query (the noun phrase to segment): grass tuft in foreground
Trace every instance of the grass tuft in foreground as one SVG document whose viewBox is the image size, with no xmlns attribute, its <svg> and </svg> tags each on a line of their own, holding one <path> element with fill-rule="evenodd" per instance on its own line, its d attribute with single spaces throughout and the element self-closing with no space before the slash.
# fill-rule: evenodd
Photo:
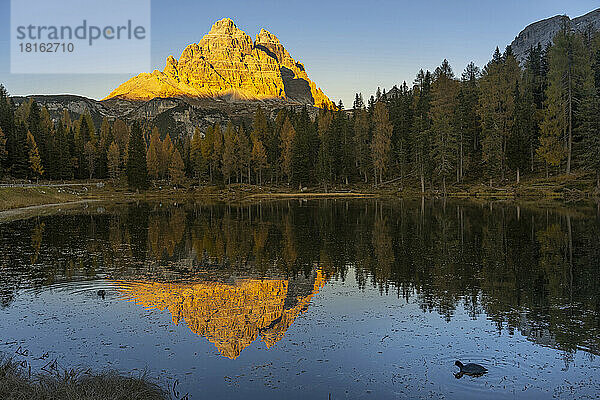
<svg viewBox="0 0 600 400">
<path fill-rule="evenodd" d="M 162 400 L 169 399 L 169 395 L 157 384 L 150 381 L 144 376 L 138 377 L 124 376 L 115 372 L 106 372 L 98 374 L 90 374 L 85 372 L 67 371 L 62 374 L 51 375 L 41 374 L 29 377 L 29 371 L 24 369 L 20 364 L 11 359 L 1 359 L 0 364 L 0 399 L 7 400 L 118 400 Z"/>
</svg>

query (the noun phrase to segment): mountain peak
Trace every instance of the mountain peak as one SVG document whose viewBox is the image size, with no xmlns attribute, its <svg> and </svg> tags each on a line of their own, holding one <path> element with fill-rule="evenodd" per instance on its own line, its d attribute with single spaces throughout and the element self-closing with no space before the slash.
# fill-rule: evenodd
<svg viewBox="0 0 600 400">
<path fill-rule="evenodd" d="M 223 32 L 227 33 L 231 33 L 236 31 L 239 30 L 232 19 L 228 18 L 224 18 L 222 19 L 217 21 L 213 24 L 209 33 L 209 34 L 214 33 L 219 33 Z"/>
<path fill-rule="evenodd" d="M 600 29 L 600 8 L 579 17 L 571 19 L 565 15 L 558 15 L 532 23 L 525 27 L 513 41 L 511 47 L 516 58 L 522 65 L 525 62 L 529 49 L 538 45 L 538 43 L 543 47 L 552 42 L 555 36 L 563 26 L 564 23 L 570 24 L 571 28 L 580 31 L 590 28 L 595 30 Z"/>
<path fill-rule="evenodd" d="M 142 73 L 125 82 L 108 95 L 106 99 L 117 98 L 136 100 L 147 100 L 158 97 L 213 97 L 230 96 L 234 92 L 236 98 L 247 99 L 276 98 L 319 107 L 325 104 L 329 106 L 333 104 L 309 78 L 302 63 L 294 60 L 275 35 L 263 28 L 257 36 L 255 42 L 229 18 L 224 18 L 215 22 L 208 33 L 197 43 L 192 43 L 185 48 L 178 60 L 172 56 L 168 57 L 163 72 L 157 71 L 151 74 Z"/>
<path fill-rule="evenodd" d="M 280 42 L 278 38 L 273 34 L 264 28 L 262 28 L 259 34 L 257 34 L 255 41 L 255 43 L 261 44 L 272 43 L 276 44 L 280 44 Z"/>
</svg>

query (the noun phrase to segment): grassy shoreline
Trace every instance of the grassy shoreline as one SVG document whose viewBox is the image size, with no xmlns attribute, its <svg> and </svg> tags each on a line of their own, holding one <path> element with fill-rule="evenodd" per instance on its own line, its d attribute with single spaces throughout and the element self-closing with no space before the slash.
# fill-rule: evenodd
<svg viewBox="0 0 600 400">
<path fill-rule="evenodd" d="M 58 185 L 51 183 L 47 185 L 0 187 L 0 212 L 43 206 L 57 206 L 80 203 L 84 201 L 108 201 L 167 200 L 199 200 L 232 202 L 247 201 L 258 201 L 263 199 L 320 198 L 415 198 L 423 196 L 431 198 L 443 197 L 444 193 L 432 187 L 422 194 L 415 181 L 402 185 L 396 182 L 375 187 L 371 185 L 340 185 L 327 188 L 321 187 L 304 188 L 304 190 L 296 190 L 287 186 L 262 186 L 242 184 L 233 184 L 226 186 L 210 186 L 177 188 L 157 186 L 143 192 L 132 192 L 123 187 L 100 184 L 96 182 L 74 182 Z M 517 183 L 508 183 L 502 186 L 476 183 L 449 186 L 446 194 L 449 198 L 472 199 L 547 200 L 567 201 L 590 200 L 597 200 L 599 196 L 592 179 L 583 173 L 546 178 L 531 178 Z"/>
<path fill-rule="evenodd" d="M 6 400 L 19 400 L 23 399 L 34 400 L 60 399 L 73 400 L 98 400 L 131 399 L 166 400 L 170 398 L 169 394 L 156 383 L 144 376 L 128 376 L 112 371 L 93 373 L 72 370 L 51 374 L 32 374 L 17 362 L 11 359 L 2 359 L 0 363 L 0 398 Z"/>
</svg>

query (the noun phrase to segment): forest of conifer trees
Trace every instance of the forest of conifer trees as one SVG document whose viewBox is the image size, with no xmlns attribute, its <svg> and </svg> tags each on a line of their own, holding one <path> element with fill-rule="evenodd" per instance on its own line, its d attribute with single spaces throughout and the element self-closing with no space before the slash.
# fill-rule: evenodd
<svg viewBox="0 0 600 400">
<path fill-rule="evenodd" d="M 556 35 L 552 46 L 531 48 L 521 66 L 508 46 L 503 53 L 497 48 L 489 62 L 481 69 L 471 62 L 458 77 L 446 59 L 433 72 L 420 70 L 412 84 L 403 83 L 386 92 L 379 90 L 365 102 L 361 93 L 356 95 L 352 108 L 345 110 L 341 101 L 336 109 L 321 108 L 313 119 L 308 110 L 281 109 L 273 120 L 259 107 L 251 121 L 212 126 L 203 133 L 198 128 L 191 138 L 176 132 L 162 132 L 140 120 L 130 125 L 119 119 L 111 121 L 105 118 L 97 128 L 88 112 L 73 121 L 66 109 L 59 121 L 52 121 L 48 110 L 31 99 L 15 107 L 5 88 L 0 85 L 0 178 L 40 180 L 109 179 L 132 188 L 145 189 L 153 182 L 167 180 L 175 186 L 242 183 L 263 185 L 324 186 L 356 184 L 376 185 L 394 180 L 400 187 L 411 185 L 420 191 L 437 190 L 446 193 L 448 185 L 459 183 L 482 183 L 500 185 L 520 181 L 522 176 L 545 176 L 571 173 L 576 169 L 592 174 L 600 190 L 600 34 L 592 32 L 576 33 L 565 28 Z"/>
</svg>

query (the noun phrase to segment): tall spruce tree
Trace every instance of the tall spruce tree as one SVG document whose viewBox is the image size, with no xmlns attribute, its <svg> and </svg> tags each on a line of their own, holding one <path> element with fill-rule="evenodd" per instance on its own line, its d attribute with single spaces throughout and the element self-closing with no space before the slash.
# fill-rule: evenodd
<svg viewBox="0 0 600 400">
<path fill-rule="evenodd" d="M 393 125 L 392 144 L 392 159 L 393 169 L 399 176 L 401 184 L 405 175 L 409 169 L 410 157 L 412 144 L 411 141 L 411 135 L 413 127 L 414 106 L 413 98 L 413 94 L 404 81 L 400 88 L 394 86 L 393 94 L 389 101 L 390 107 L 390 119 Z"/>
<path fill-rule="evenodd" d="M 582 138 L 582 148 L 583 168 L 594 172 L 596 180 L 596 191 L 600 193 L 600 89 L 600 33 L 596 33 L 590 43 L 591 51 L 592 69 L 594 86 L 592 90 L 586 91 L 579 108 L 577 117 L 579 121 L 579 125 L 577 130 L 578 136 Z"/>
<path fill-rule="evenodd" d="M 222 172 L 224 179 L 226 183 L 231 184 L 231 176 L 237 172 L 238 168 L 238 157 L 237 150 L 235 144 L 235 129 L 232 123 L 229 122 L 225 130 L 224 135 L 223 147 L 222 164 Z"/>
<path fill-rule="evenodd" d="M 203 138 L 202 137 L 201 148 L 202 156 L 205 161 L 208 171 L 209 179 L 212 184 L 213 180 L 213 165 L 212 161 L 213 155 L 214 131 L 212 126 L 209 126 L 206 131 Z"/>
<path fill-rule="evenodd" d="M 162 143 L 160 139 L 158 128 L 154 127 L 151 134 L 146 156 L 148 175 L 150 179 L 158 179 L 161 174 L 161 163 L 162 147 Z"/>
<path fill-rule="evenodd" d="M 391 138 L 393 130 L 393 127 L 389 120 L 387 108 L 384 102 L 380 101 L 375 104 L 373 119 L 373 137 L 371 146 L 374 174 L 374 181 L 376 185 L 383 182 L 383 174 L 389 169 L 391 150 Z"/>
<path fill-rule="evenodd" d="M 500 55 L 499 48 L 495 50 L 492 60 L 484 68 L 480 82 L 479 113 L 482 126 L 482 160 L 486 168 L 491 183 L 494 178 L 504 179 L 506 163 L 506 144 L 511 132 L 514 114 L 514 88 L 521 75 L 521 70 L 509 46 L 503 55 Z"/>
<path fill-rule="evenodd" d="M 572 166 L 574 118 L 576 112 L 576 104 L 580 102 L 593 87 L 593 78 L 589 51 L 585 46 L 581 35 L 572 31 L 569 22 L 565 20 L 562 28 L 555 36 L 548 55 L 549 68 L 548 73 L 548 86 L 546 92 L 546 109 L 541 127 L 540 147 L 537 152 L 548 164 L 557 165 L 566 157 L 565 173 L 570 174 Z M 557 151 L 563 143 L 564 143 L 564 151 Z"/>
<path fill-rule="evenodd" d="M 107 156 L 107 164 L 109 177 L 114 181 L 116 181 L 119 179 L 120 171 L 120 157 L 119 148 L 117 144 L 113 141 L 109 146 L 109 150 Z"/>
<path fill-rule="evenodd" d="M 293 165 L 294 147 L 294 143 L 296 132 L 291 122 L 289 117 L 286 117 L 284 124 L 281 131 L 281 163 L 282 169 L 287 179 L 287 183 L 290 184 L 292 180 L 293 176 Z"/>
<path fill-rule="evenodd" d="M 175 148 L 171 157 L 170 156 L 169 171 L 169 177 L 171 184 L 176 186 L 180 186 L 184 184 L 185 180 L 185 172 L 184 170 L 185 166 L 179 150 L 180 149 Z"/>
<path fill-rule="evenodd" d="M 529 99 L 521 94 L 518 81 L 514 89 L 514 104 L 515 102 L 512 130 L 507 142 L 507 159 L 508 165 L 516 174 L 516 183 L 520 182 L 521 171 L 525 170 L 529 164 L 530 156 L 529 150 L 531 146 L 529 142 L 532 138 L 532 133 L 535 129 L 535 122 L 533 118 L 533 110 L 535 106 Z"/>
<path fill-rule="evenodd" d="M 127 172 L 128 184 L 131 189 L 144 190 L 148 188 L 148 176 L 146 156 L 146 146 L 141 128 L 138 122 L 134 122 L 131 128 L 131 132 L 129 138 L 127 168 Z"/>
<path fill-rule="evenodd" d="M 255 170 L 256 176 L 256 181 L 258 185 L 262 185 L 262 171 L 269 167 L 267 160 L 267 154 L 265 148 L 263 144 L 260 140 L 253 140 L 252 159 Z"/>
<path fill-rule="evenodd" d="M 300 187 L 311 182 L 315 175 L 315 168 L 317 160 L 318 138 L 315 128 L 310 119 L 307 108 L 304 106 L 297 119 L 296 126 L 296 133 L 293 144 L 293 161 L 292 159 L 294 173 L 293 180 L 301 186 Z"/>
<path fill-rule="evenodd" d="M 457 99 L 459 88 L 459 83 L 454 77 L 453 72 L 446 58 L 439 67 L 437 67 L 434 73 L 434 81 L 432 85 L 432 98 L 430 111 L 432 123 L 431 148 L 435 171 L 441 180 L 443 193 L 446 194 L 446 180 L 456 170 L 457 136 L 457 131 L 455 121 L 455 112 L 457 108 Z"/>
<path fill-rule="evenodd" d="M 202 149 L 202 140 L 203 142 L 202 134 L 199 128 L 196 128 L 194 134 L 192 138 L 190 152 L 190 159 L 192 164 L 193 174 L 195 178 L 201 182 L 204 178 L 206 165 L 205 160 L 203 156 Z"/>
<path fill-rule="evenodd" d="M 370 169 L 371 162 L 370 161 L 370 134 L 369 113 L 364 109 L 357 109 L 353 114 L 354 139 L 355 151 L 355 158 L 357 169 L 366 184 L 368 181 L 368 176 Z"/>
<path fill-rule="evenodd" d="M 238 129 L 237 135 L 235 137 L 235 144 L 238 154 L 238 165 L 239 181 L 243 184 L 244 176 L 245 174 L 247 177 L 247 183 L 250 184 L 251 170 L 251 150 L 249 138 L 245 132 L 242 125 Z"/>
<path fill-rule="evenodd" d="M 456 120 L 458 132 L 457 173 L 457 180 L 461 182 L 468 170 L 473 166 L 479 165 L 481 158 L 481 132 L 480 119 L 477 113 L 477 108 L 479 100 L 479 89 L 478 82 L 481 72 L 479 68 L 472 62 L 467 65 L 461 76 L 461 84 L 457 99 L 458 101 L 456 115 Z"/>
<path fill-rule="evenodd" d="M 331 127 L 334 117 L 334 111 L 327 109 L 322 109 L 318 111 L 317 120 L 317 130 L 319 138 L 318 167 L 318 174 L 323 183 L 330 183 L 334 180 L 335 166 L 335 150 L 337 143 L 335 140 L 335 133 Z"/>
<path fill-rule="evenodd" d="M 532 129 L 529 133 L 527 142 L 529 147 L 529 169 L 533 173 L 536 163 L 536 150 L 539 145 L 540 129 L 540 125 L 543 119 L 547 82 L 547 71 L 548 73 L 546 52 L 538 42 L 538 45 L 530 48 L 528 52 L 523 73 L 522 86 L 522 100 L 526 104 L 530 103 L 533 105 L 526 108 L 533 114 L 527 118 L 533 119 L 533 124 Z"/>
<path fill-rule="evenodd" d="M 89 179 L 93 178 L 96 167 L 96 165 L 98 158 L 98 153 L 97 155 L 98 150 L 92 141 L 87 141 L 84 146 L 84 153 L 87 164 L 87 170 L 89 175 Z"/>
<path fill-rule="evenodd" d="M 161 147 L 159 152 L 160 156 L 159 155 L 160 167 L 160 174 L 161 178 L 168 178 L 169 175 L 168 170 L 171 160 L 171 158 L 175 149 L 169 133 L 167 133 L 164 139 L 161 144 Z M 154 129 L 158 132 L 157 128 Z"/>
<path fill-rule="evenodd" d="M 223 151 L 223 136 L 219 122 L 213 126 L 213 133 L 211 153 L 211 158 L 212 172 L 215 179 L 221 174 L 221 170 Z"/>
<path fill-rule="evenodd" d="M 582 159 L 584 168 L 595 173 L 596 190 L 600 192 L 600 100 L 600 95 L 596 92 L 585 97 L 580 105 L 579 114 L 580 123 L 577 129 L 577 133 L 582 137 L 583 151 Z"/>
<path fill-rule="evenodd" d="M 431 75 L 429 71 L 425 72 L 420 70 L 415 80 L 415 100 L 416 102 L 412 137 L 414 162 L 417 175 L 419 176 L 421 191 L 425 192 L 425 181 L 431 171 L 430 156 L 430 138 L 429 136 L 431 124 L 430 116 L 431 98 Z"/>
<path fill-rule="evenodd" d="M 38 179 L 44 174 L 44 170 L 39 152 L 34 136 L 28 130 L 27 135 L 27 140 L 28 156 L 29 162 L 30 176 L 36 179 Z"/>
<path fill-rule="evenodd" d="M 0 178 L 1 178 L 5 175 L 6 169 L 6 164 L 8 157 L 8 153 L 6 145 L 7 140 L 1 127 L 0 128 Z"/>
</svg>

